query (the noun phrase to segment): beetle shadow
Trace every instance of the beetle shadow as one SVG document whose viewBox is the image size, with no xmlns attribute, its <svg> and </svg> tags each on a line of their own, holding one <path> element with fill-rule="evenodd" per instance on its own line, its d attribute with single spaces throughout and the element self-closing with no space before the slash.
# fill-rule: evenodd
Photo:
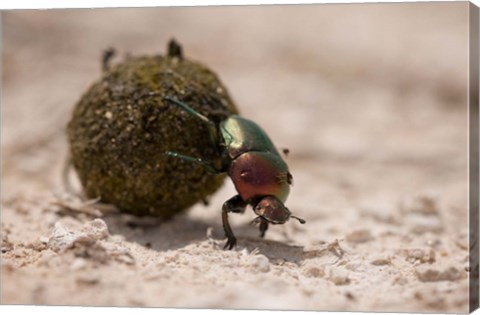
<svg viewBox="0 0 480 315">
<path fill-rule="evenodd" d="M 267 257 L 269 261 L 273 263 L 280 264 L 286 261 L 298 264 L 302 262 L 305 258 L 305 251 L 303 246 L 295 245 L 290 244 L 283 242 L 256 237 L 243 237 L 240 241 L 243 246 L 250 252 L 255 251 Z"/>
<path fill-rule="evenodd" d="M 114 214 L 116 215 L 107 216 L 103 218 L 107 224 L 111 235 L 120 235 L 130 242 L 134 242 L 138 244 L 157 251 L 166 251 L 181 248 L 193 243 L 207 240 L 207 230 L 212 226 L 215 230 L 222 227 L 203 221 L 190 218 L 186 215 L 178 215 L 170 219 L 164 219 L 153 217 L 137 217 L 126 214 Z"/>
<path fill-rule="evenodd" d="M 186 214 L 177 215 L 169 219 L 165 219 L 147 216 L 143 217 L 137 217 L 132 215 L 120 213 L 114 215 L 104 216 L 103 218 L 108 225 L 110 234 L 115 235 L 120 235 L 128 241 L 133 242 L 157 251 L 164 251 L 176 249 L 211 239 L 221 248 L 226 240 L 224 236 L 223 227 L 221 224 L 206 220 L 192 218 Z M 259 235 L 258 227 L 248 224 L 244 224 L 234 228 L 237 235 L 240 247 L 243 247 L 243 242 L 244 238 L 253 240 Z"/>
<path fill-rule="evenodd" d="M 116 214 L 103 217 L 107 224 L 111 235 L 120 235 L 130 242 L 134 242 L 140 245 L 151 249 L 160 252 L 182 248 L 192 244 L 199 243 L 212 238 L 219 250 L 223 250 L 223 246 L 226 241 L 223 235 L 223 228 L 221 224 L 192 218 L 185 214 L 178 215 L 168 220 L 152 217 L 136 217 L 129 214 Z M 304 246 L 293 245 L 286 242 L 275 241 L 259 237 L 258 227 L 247 223 L 239 226 L 235 226 L 235 232 L 237 236 L 238 244 L 237 251 L 245 247 L 249 253 L 255 251 L 265 256 L 273 263 L 282 263 L 286 261 L 298 264 L 307 259 L 317 257 L 322 254 L 325 250 L 305 250 Z M 206 235 L 210 229 L 213 231 L 211 236 Z"/>
<path fill-rule="evenodd" d="M 267 257 L 271 263 L 281 265 L 286 262 L 294 263 L 298 265 L 307 260 L 317 258 L 321 258 L 327 264 L 335 264 L 342 260 L 344 252 L 338 243 L 338 241 L 315 248 L 307 249 L 303 246 L 291 244 L 291 243 L 254 237 L 244 237 L 239 239 L 241 246 L 247 248 L 248 252 L 256 252 Z"/>
</svg>

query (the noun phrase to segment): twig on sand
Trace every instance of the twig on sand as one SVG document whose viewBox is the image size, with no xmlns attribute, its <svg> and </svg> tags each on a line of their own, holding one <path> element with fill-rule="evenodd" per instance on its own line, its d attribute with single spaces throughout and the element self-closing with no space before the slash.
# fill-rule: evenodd
<svg viewBox="0 0 480 315">
<path fill-rule="evenodd" d="M 340 261 L 343 257 L 346 251 L 340 246 L 340 243 L 338 239 L 334 239 L 336 240 L 328 244 L 325 248 L 313 250 L 305 251 L 304 253 L 304 257 L 307 258 L 312 258 L 317 257 L 326 252 L 330 252 L 339 258 L 332 264 L 338 263 L 336 262 Z"/>
<path fill-rule="evenodd" d="M 100 198 L 90 199 L 91 200 L 82 201 L 78 199 L 63 199 L 59 198 L 51 203 L 51 204 L 59 207 L 57 213 L 66 215 L 71 214 L 77 215 L 78 214 L 84 214 L 93 217 L 98 218 L 110 213 L 117 212 L 118 210 L 115 206 L 108 204 L 100 203 Z"/>
<path fill-rule="evenodd" d="M 344 257 L 343 256 L 345 253 L 344 249 L 341 247 L 338 239 L 335 240 L 335 241 L 329 244 L 325 250 L 328 250 L 334 254 L 340 259 Z"/>
</svg>

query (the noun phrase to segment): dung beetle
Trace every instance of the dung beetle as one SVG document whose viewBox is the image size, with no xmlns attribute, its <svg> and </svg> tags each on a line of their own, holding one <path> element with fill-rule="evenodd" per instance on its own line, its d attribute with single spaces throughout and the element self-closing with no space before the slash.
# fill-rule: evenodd
<svg viewBox="0 0 480 315">
<path fill-rule="evenodd" d="M 165 96 L 165 100 L 177 106 L 203 123 L 208 127 L 209 134 L 215 149 L 220 156 L 221 166 L 197 157 L 192 157 L 175 152 L 167 151 L 166 155 L 195 163 L 205 168 L 209 172 L 215 174 L 227 172 L 233 182 L 238 194 L 226 201 L 222 207 L 222 221 L 227 241 L 224 248 L 232 249 L 236 244 L 236 239 L 228 221 L 228 213 L 244 213 L 246 207 L 249 203 L 257 216 L 252 222 L 259 223 L 260 237 L 264 237 L 269 224 L 283 224 L 291 218 L 297 219 L 300 223 L 304 224 L 305 220 L 295 217 L 284 205 L 289 193 L 293 178 L 289 171 L 288 167 L 264 130 L 254 122 L 237 115 L 231 115 L 217 125 L 205 116 L 199 113 L 185 103 L 175 98 Z"/>
</svg>

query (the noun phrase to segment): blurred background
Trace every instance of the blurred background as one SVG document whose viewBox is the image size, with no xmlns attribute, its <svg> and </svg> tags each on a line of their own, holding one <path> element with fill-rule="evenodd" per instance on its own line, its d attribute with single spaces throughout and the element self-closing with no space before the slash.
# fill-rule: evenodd
<svg viewBox="0 0 480 315">
<path fill-rule="evenodd" d="M 73 304 L 332 310 L 465 311 L 468 303 L 466 263 L 467 203 L 467 164 L 468 2 L 443 3 L 351 4 L 121 9 L 35 10 L 2 12 L 3 76 L 1 116 L 2 180 L 2 237 L 7 234 L 10 249 L 1 256 L 11 266 L 2 270 L 2 303 Z M 206 227 L 214 227 L 214 237 L 221 239 L 220 205 L 236 192 L 228 180 L 207 208 L 201 205 L 159 228 L 131 230 L 117 217 L 105 219 L 112 235 L 123 235 L 122 243 L 138 261 L 133 267 L 115 261 L 106 269 L 96 268 L 102 281 L 85 289 L 76 279 L 95 265 L 90 261 L 67 277 L 61 271 L 70 270 L 74 258 L 47 256 L 46 250 L 34 251 L 24 245 L 49 235 L 56 220 L 70 220 L 72 225 L 84 223 L 83 219 L 63 219 L 51 209 L 52 193 L 61 191 L 60 174 L 66 154 L 65 127 L 76 101 L 101 74 L 100 57 L 103 50 L 113 46 L 122 58 L 127 55 L 165 54 L 167 41 L 173 37 L 183 45 L 185 57 L 205 63 L 221 77 L 243 115 L 264 127 L 278 147 L 291 149 L 287 160 L 295 181 L 287 206 L 309 223 L 300 227 L 294 222 L 270 229 L 265 242 L 256 238 L 258 232 L 247 224 L 253 217 L 249 209 L 244 216 L 231 216 L 240 244 L 249 250 L 260 248 L 260 256 L 266 257 L 270 271 L 258 277 L 258 267 L 243 266 L 242 257 L 209 248 L 191 250 L 196 243 L 209 244 L 205 237 Z M 149 262 L 171 256 L 175 252 L 173 279 L 160 276 L 152 283 L 139 274 Z M 310 250 L 316 250 L 336 239 L 340 239 L 347 256 L 334 264 L 323 256 L 309 257 Z M 124 284 L 111 285 L 121 269 L 129 267 Z M 199 269 L 198 283 L 179 276 Z M 443 276 L 430 280 L 429 269 Z M 216 259 L 215 263 L 205 261 L 205 252 Z M 224 260 L 240 261 L 233 269 Z M 57 264 L 41 263 L 59 258 Z M 379 268 L 375 259 L 386 262 Z"/>
</svg>

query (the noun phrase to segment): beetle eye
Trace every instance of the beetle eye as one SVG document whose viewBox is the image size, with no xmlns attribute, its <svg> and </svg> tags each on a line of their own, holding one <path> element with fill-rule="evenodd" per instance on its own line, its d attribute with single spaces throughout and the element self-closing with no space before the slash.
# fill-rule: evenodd
<svg viewBox="0 0 480 315">
<path fill-rule="evenodd" d="M 265 212 L 265 209 L 264 208 L 259 205 L 261 204 L 257 205 L 254 209 L 254 212 L 259 216 L 263 216 Z"/>
</svg>

